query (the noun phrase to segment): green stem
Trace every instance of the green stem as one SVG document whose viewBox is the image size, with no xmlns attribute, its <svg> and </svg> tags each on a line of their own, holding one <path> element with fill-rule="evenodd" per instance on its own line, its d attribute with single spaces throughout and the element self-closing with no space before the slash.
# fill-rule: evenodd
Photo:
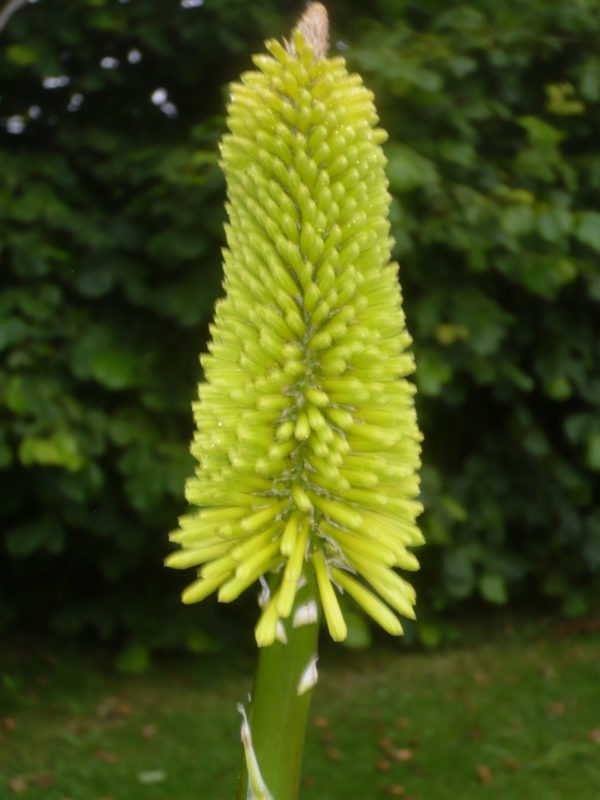
<svg viewBox="0 0 600 800">
<path fill-rule="evenodd" d="M 318 622 L 293 627 L 293 619 L 298 609 L 312 602 L 316 604 L 316 589 L 312 575 L 307 584 L 298 591 L 291 617 L 285 624 L 287 644 L 276 642 L 271 646 L 260 649 L 252 697 L 249 719 L 253 748 L 262 778 L 274 800 L 297 800 L 307 720 L 312 690 L 308 690 L 299 695 L 298 688 L 304 672 L 317 653 L 318 635 Z M 237 800 L 248 800 L 248 772 L 244 758 L 241 770 Z"/>
</svg>

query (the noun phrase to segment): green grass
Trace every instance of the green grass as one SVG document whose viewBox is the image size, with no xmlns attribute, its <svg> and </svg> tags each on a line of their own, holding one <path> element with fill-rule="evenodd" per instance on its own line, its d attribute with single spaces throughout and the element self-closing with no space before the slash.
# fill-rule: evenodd
<svg viewBox="0 0 600 800">
<path fill-rule="evenodd" d="M 600 796 L 600 640 L 597 633 L 560 634 L 548 627 L 537 632 L 520 630 L 445 651 L 422 654 L 389 649 L 357 653 L 329 648 L 321 655 L 320 679 L 313 702 L 301 797 L 317 800 L 365 800 L 395 796 L 424 800 L 506 800 L 597 800 Z M 20 788 L 26 800 L 233 800 L 239 753 L 239 720 L 235 702 L 247 699 L 250 665 L 242 658 L 215 656 L 162 661 L 139 677 L 116 675 L 105 655 L 61 654 L 56 651 L 35 656 L 6 654 L 0 664 L 5 687 L 0 694 L 0 798 L 13 798 Z"/>
</svg>

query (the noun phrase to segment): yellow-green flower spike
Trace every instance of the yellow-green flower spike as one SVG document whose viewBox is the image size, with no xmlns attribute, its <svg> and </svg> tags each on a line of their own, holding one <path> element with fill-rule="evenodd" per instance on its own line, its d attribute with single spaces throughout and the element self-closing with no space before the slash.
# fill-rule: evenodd
<svg viewBox="0 0 600 800">
<path fill-rule="evenodd" d="M 394 611 L 414 618 L 415 591 L 393 568 L 416 570 L 419 564 L 410 549 L 424 541 L 415 521 L 420 511 L 418 474 L 421 438 L 414 409 L 413 362 L 402 307 L 397 265 L 391 259 L 388 186 L 382 145 L 387 135 L 379 127 L 372 96 L 358 75 L 348 73 L 343 57 L 326 58 L 326 26 L 317 9 L 284 46 L 274 40 L 266 43 L 269 54 L 254 57 L 256 68 L 231 87 L 228 129 L 220 147 L 228 194 L 223 299 L 218 302 L 208 352 L 201 359 L 205 375 L 194 410 L 197 429 L 191 451 L 200 464 L 187 485 L 187 499 L 199 509 L 184 517 L 171 538 L 184 548 L 167 557 L 169 567 L 197 567 L 198 577 L 183 593 L 183 602 L 193 603 L 216 591 L 220 601 L 230 602 L 267 572 L 273 574 L 271 597 L 255 630 L 259 646 L 273 643 L 279 622 L 291 614 L 297 589 L 308 569 L 314 571 L 327 626 L 335 641 L 348 635 L 337 595 L 345 592 L 392 635 L 403 631 Z"/>
</svg>

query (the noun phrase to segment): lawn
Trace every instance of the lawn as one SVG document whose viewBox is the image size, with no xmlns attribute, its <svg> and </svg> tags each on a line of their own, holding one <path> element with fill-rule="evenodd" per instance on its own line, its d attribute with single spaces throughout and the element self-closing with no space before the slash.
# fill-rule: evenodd
<svg viewBox="0 0 600 800">
<path fill-rule="evenodd" d="M 545 622 L 535 628 L 506 625 L 498 633 L 466 637 L 452 649 L 426 653 L 387 648 L 358 653 L 326 647 L 321 658 L 319 683 L 313 700 L 301 797 L 316 800 L 365 800 L 397 796 L 409 800 L 566 800 L 597 800 L 600 796 L 600 637 L 597 632 L 566 630 Z M 107 655 L 64 651 L 57 647 L 32 655 L 5 651 L 0 660 L 0 798 L 61 800 L 233 800 L 239 753 L 239 719 L 235 703 L 246 699 L 250 686 L 248 656 L 236 654 L 162 659 L 139 677 L 116 674 Z"/>
</svg>

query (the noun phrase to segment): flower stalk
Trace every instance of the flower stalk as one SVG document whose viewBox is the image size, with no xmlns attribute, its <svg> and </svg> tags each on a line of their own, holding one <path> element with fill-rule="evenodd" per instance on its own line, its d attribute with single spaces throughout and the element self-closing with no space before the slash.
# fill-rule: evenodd
<svg viewBox="0 0 600 800">
<path fill-rule="evenodd" d="M 237 794 L 238 800 L 247 800 L 250 783 L 252 800 L 263 800 L 259 792 L 265 792 L 264 800 L 297 800 L 307 720 L 313 685 L 316 679 L 318 624 L 314 577 L 308 572 L 307 582 L 298 590 L 292 612 L 280 629 L 280 639 L 269 646 L 260 648 L 248 722 L 251 733 L 252 753 L 242 735 L 245 750 Z M 253 783 L 252 766 L 254 757 L 260 771 L 260 778 Z"/>
</svg>

